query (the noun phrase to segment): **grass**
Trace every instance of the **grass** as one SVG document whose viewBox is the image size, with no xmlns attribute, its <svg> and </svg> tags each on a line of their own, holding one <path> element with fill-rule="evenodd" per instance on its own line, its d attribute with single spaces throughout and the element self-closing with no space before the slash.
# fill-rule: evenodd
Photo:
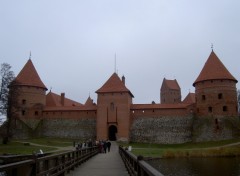
<svg viewBox="0 0 240 176">
<path fill-rule="evenodd" d="M 5 154 L 31 154 L 40 150 L 41 149 L 44 153 L 46 152 L 53 151 L 59 149 L 56 147 L 64 147 L 73 146 L 73 139 L 52 138 L 51 138 L 37 138 L 33 139 L 15 140 L 11 140 L 8 144 L 4 144 L 0 143 L 0 155 Z M 36 146 L 38 145 L 43 145 L 41 146 Z M 29 144 L 32 143 L 34 144 Z"/>
<path fill-rule="evenodd" d="M 159 157 L 163 158 L 176 157 L 197 157 L 218 156 L 240 156 L 240 145 L 228 146 L 224 146 L 226 145 L 240 142 L 240 139 L 231 139 L 233 140 L 215 141 L 207 142 L 193 143 L 193 142 L 181 144 L 158 144 L 136 143 L 129 143 L 128 146 L 132 146 L 133 150 L 132 151 L 133 154 L 137 155 L 141 155 L 145 157 Z M 126 146 L 128 145 L 122 143 L 120 145 Z"/>
<path fill-rule="evenodd" d="M 49 147 L 38 146 L 28 145 L 24 145 L 23 143 L 17 142 L 10 142 L 7 144 L 0 144 L 0 155 L 5 154 L 32 154 L 33 152 L 37 152 L 41 149 L 44 152 L 48 152 L 56 149 L 57 148 Z"/>
<path fill-rule="evenodd" d="M 34 138 L 36 139 L 31 139 L 21 140 L 21 142 L 25 142 L 34 143 L 41 145 L 53 146 L 62 147 L 72 146 L 73 144 L 74 139 L 73 141 L 73 139 L 57 138 Z"/>
</svg>

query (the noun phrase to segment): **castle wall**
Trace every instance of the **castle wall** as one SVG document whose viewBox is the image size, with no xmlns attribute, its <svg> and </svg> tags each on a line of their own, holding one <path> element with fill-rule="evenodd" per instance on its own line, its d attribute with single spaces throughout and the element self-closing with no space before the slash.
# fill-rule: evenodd
<svg viewBox="0 0 240 176">
<path fill-rule="evenodd" d="M 155 143 L 170 144 L 179 143 L 183 143 L 188 142 L 192 140 L 192 134 L 193 116 L 188 109 L 160 109 L 156 110 L 136 110 L 132 111 L 132 124 L 130 132 L 130 140 L 134 142 Z"/>
<path fill-rule="evenodd" d="M 87 111 L 88 110 L 81 111 L 65 110 L 64 111 L 60 110 L 55 110 L 53 111 L 43 111 L 43 118 L 46 119 L 54 119 L 58 118 L 65 119 L 74 119 L 89 118 L 91 119 L 92 118 L 96 119 L 96 112 L 95 110 L 91 110 Z"/>
<path fill-rule="evenodd" d="M 43 116 L 42 135 L 44 136 L 51 137 L 72 138 L 77 139 L 75 138 L 84 139 L 95 139 L 96 137 L 96 111 L 72 111 L 68 110 L 70 111 L 45 111 L 43 112 Z"/>
<path fill-rule="evenodd" d="M 198 117 L 194 118 L 193 129 L 193 140 L 194 142 L 213 141 L 225 140 L 229 139 L 238 138 L 240 134 L 240 122 L 238 117 L 222 117 L 214 118 L 214 119 L 210 117 L 203 117 L 197 118 Z"/>
<path fill-rule="evenodd" d="M 192 140 L 192 123 L 193 119 L 192 116 L 159 116 L 155 117 L 143 117 L 135 118 L 132 125 L 131 130 L 131 141 L 137 142 L 152 143 L 170 144 L 179 143 L 183 143 L 188 142 Z"/>
<path fill-rule="evenodd" d="M 79 139 L 95 139 L 96 137 L 96 119 L 94 118 L 85 118 L 83 117 L 79 119 L 53 118 L 55 119 L 44 119 L 43 122 L 42 129 L 43 133 L 42 134 L 43 136 L 52 137 L 68 138 Z"/>
</svg>

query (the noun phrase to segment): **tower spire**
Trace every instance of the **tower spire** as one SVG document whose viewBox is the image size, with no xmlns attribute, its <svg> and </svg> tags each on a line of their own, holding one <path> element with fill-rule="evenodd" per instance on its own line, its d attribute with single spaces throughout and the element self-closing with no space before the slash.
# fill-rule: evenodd
<svg viewBox="0 0 240 176">
<path fill-rule="evenodd" d="M 31 59 L 31 50 L 30 52 L 29 59 Z"/>
<path fill-rule="evenodd" d="M 116 54 L 115 52 L 115 56 L 114 69 L 115 74 L 117 70 L 116 69 Z"/>
<path fill-rule="evenodd" d="M 213 43 L 211 43 L 211 48 L 213 52 Z"/>
</svg>

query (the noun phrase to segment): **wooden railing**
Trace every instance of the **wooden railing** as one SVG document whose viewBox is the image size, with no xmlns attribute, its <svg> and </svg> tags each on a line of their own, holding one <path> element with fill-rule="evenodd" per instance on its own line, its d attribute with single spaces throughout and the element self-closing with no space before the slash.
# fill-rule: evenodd
<svg viewBox="0 0 240 176">
<path fill-rule="evenodd" d="M 163 176 L 161 173 L 146 162 L 144 161 L 142 156 L 138 156 L 138 157 L 133 154 L 127 150 L 122 147 L 119 147 L 119 152 L 127 169 L 130 176 Z"/>
<path fill-rule="evenodd" d="M 94 147 L 90 148 L 87 148 L 79 150 L 56 154 L 48 156 L 40 157 L 36 157 L 32 159 L 14 163 L 4 165 L 0 166 L 0 176 L 2 175 L 13 176 L 48 176 L 52 175 L 56 176 L 60 175 L 62 176 L 69 172 L 79 165 L 98 153 L 99 151 L 98 147 Z"/>
</svg>

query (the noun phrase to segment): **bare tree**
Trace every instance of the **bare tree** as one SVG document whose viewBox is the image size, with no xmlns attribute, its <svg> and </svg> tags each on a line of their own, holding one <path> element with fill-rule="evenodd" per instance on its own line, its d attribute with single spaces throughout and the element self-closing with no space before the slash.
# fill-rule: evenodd
<svg viewBox="0 0 240 176">
<path fill-rule="evenodd" d="M 16 85 L 13 80 L 14 80 L 14 74 L 12 70 L 11 72 L 11 67 L 9 64 L 5 63 L 3 63 L 2 65 L 1 63 L 1 68 L 0 72 L 1 76 L 0 98 L 0 113 L 1 115 L 5 115 L 7 118 L 5 125 L 6 132 L 4 134 L 3 139 L 3 143 L 7 143 L 11 135 L 10 131 L 12 120 L 13 119 L 15 115 L 14 115 L 18 105 L 17 104 L 17 97 L 18 91 L 16 90 L 17 86 L 13 86 Z"/>
<path fill-rule="evenodd" d="M 5 63 L 3 63 L 2 65 L 1 63 L 1 68 L 0 72 L 1 76 L 1 80 L 0 95 L 0 114 L 3 115 L 7 115 L 7 106 L 8 102 L 9 88 L 10 83 L 12 82 L 14 78 L 14 74 L 12 70 L 11 72 L 11 66 L 9 64 Z"/>
</svg>

